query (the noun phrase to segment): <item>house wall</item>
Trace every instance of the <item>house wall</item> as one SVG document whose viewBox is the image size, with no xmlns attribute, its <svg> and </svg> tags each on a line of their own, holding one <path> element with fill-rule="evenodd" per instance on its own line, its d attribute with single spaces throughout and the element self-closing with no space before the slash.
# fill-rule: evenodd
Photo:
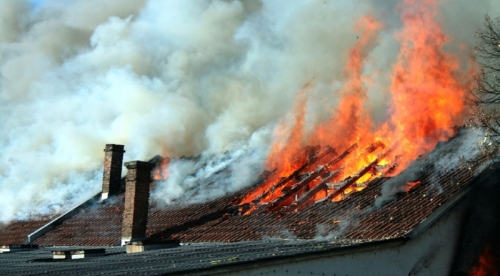
<svg viewBox="0 0 500 276">
<path fill-rule="evenodd" d="M 207 274 L 216 275 L 351 275 L 449 275 L 453 262 L 457 244 L 460 234 L 460 224 L 467 205 L 462 201 L 454 207 L 416 238 L 397 242 L 390 242 L 374 247 L 356 247 L 343 250 L 334 250 L 326 256 L 313 255 L 242 265 L 240 267 L 224 268 L 217 271 L 212 271 Z"/>
<path fill-rule="evenodd" d="M 500 171 L 497 166 L 497 170 L 493 171 L 489 178 L 481 182 L 468 197 L 465 215 L 464 216 L 454 266 L 454 270 L 449 274 L 456 275 L 468 275 L 475 269 L 483 272 L 476 275 L 500 275 L 500 235 L 498 234 L 500 227 Z M 483 260 L 479 260 L 482 256 Z"/>
</svg>

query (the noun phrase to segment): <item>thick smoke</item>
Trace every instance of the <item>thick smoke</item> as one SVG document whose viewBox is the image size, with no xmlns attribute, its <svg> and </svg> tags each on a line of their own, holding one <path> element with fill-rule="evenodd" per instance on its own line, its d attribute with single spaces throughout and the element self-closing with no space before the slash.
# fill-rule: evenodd
<svg viewBox="0 0 500 276">
<path fill-rule="evenodd" d="M 262 169 L 259 165 L 265 158 L 273 127 L 292 108 L 295 94 L 307 82 L 312 82 L 311 97 L 324 104 L 315 106 L 308 121 L 324 120 L 338 101 L 334 94 L 342 84 L 341 76 L 349 47 L 355 43 L 358 34 L 351 28 L 361 16 L 371 14 L 386 25 L 371 53 L 365 70 L 375 84 L 368 93 L 373 105 L 372 112 L 377 121 L 385 118 L 390 95 L 384 91 L 398 45 L 393 36 L 400 26 L 396 1 L 310 1 L 160 1 L 81 0 L 69 1 L 45 0 L 35 2 L 24 0 L 0 0 L 0 192 L 0 222 L 61 212 L 99 192 L 104 143 L 126 144 L 125 160 L 146 160 L 158 154 L 172 157 L 201 155 L 197 161 L 178 161 L 179 170 L 170 173 L 179 175 L 179 182 L 158 186 L 157 196 L 163 194 L 168 202 L 176 198 L 169 185 L 178 185 L 181 193 L 192 190 L 184 185 L 189 177 L 204 177 L 196 174 L 202 164 L 211 164 L 214 168 L 231 159 L 232 171 L 243 174 L 238 181 L 226 184 L 229 190 L 249 184 L 245 174 L 253 175 Z M 468 49 L 473 45 L 473 31 L 480 27 L 485 13 L 499 14 L 500 8 L 495 0 L 476 2 L 443 0 L 441 7 L 444 26 L 462 47 L 449 47 L 453 51 Z"/>
</svg>

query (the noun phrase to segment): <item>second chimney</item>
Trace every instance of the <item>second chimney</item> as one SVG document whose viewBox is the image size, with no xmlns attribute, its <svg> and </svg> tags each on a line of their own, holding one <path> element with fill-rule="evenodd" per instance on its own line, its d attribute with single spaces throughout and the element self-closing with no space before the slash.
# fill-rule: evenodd
<svg viewBox="0 0 500 276">
<path fill-rule="evenodd" d="M 121 187 L 121 180 L 122 166 L 123 156 L 125 151 L 123 145 L 111 144 L 106 144 L 104 151 L 105 152 L 104 165 L 103 177 L 102 190 L 102 194 L 101 199 L 103 200 L 108 198 L 108 196 L 113 195 L 119 192 Z"/>
<path fill-rule="evenodd" d="M 125 165 L 128 170 L 126 177 L 125 200 L 125 205 L 123 213 L 122 235 L 121 244 L 123 245 L 128 242 L 145 240 L 149 203 L 149 195 L 150 183 L 152 182 L 151 171 L 154 166 L 153 163 L 138 161 L 133 161 L 131 162 L 126 162 Z"/>
</svg>

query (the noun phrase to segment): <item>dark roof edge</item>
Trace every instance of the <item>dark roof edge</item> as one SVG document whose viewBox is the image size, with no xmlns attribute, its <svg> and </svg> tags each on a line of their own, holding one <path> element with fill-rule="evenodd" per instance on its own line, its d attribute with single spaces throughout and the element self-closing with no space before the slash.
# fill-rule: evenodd
<svg viewBox="0 0 500 276">
<path fill-rule="evenodd" d="M 77 214 L 77 212 L 95 202 L 99 201 L 101 197 L 101 191 L 91 198 L 85 201 L 79 205 L 56 218 L 51 221 L 33 232 L 27 235 L 25 242 L 22 244 L 29 244 L 33 242 L 37 239 L 56 227 L 72 217 Z"/>
<path fill-rule="evenodd" d="M 432 225 L 440 218 L 445 214 L 446 214 L 448 210 L 452 208 L 463 198 L 476 186 L 491 176 L 492 173 L 500 168 L 500 163 L 496 162 L 492 164 L 485 166 L 482 170 L 470 183 L 460 190 L 448 200 L 441 205 L 437 208 L 427 217 L 411 230 L 406 233 L 405 237 L 412 239 L 419 235 Z M 492 167 L 495 169 L 488 169 Z M 489 163 L 488 161 L 485 163 Z"/>
<path fill-rule="evenodd" d="M 252 260 L 218 264 L 211 267 L 198 268 L 187 270 L 166 273 L 161 275 L 199 275 L 202 270 L 204 275 L 242 271 L 257 268 L 261 268 L 270 265 L 276 265 L 285 264 L 291 262 L 308 261 L 306 260 L 321 258 L 328 258 L 334 256 L 366 251 L 376 250 L 377 249 L 394 247 L 402 245 L 409 239 L 406 238 L 398 238 L 394 239 L 369 242 L 365 243 L 342 246 L 320 250 L 316 250 L 311 252 L 306 252 L 282 256 L 260 258 Z"/>
</svg>

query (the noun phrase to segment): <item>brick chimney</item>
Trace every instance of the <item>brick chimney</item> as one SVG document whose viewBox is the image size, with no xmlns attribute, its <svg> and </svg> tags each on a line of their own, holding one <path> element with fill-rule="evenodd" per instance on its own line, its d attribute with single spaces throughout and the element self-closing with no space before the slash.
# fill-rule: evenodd
<svg viewBox="0 0 500 276">
<path fill-rule="evenodd" d="M 106 144 L 104 151 L 105 152 L 104 165 L 103 178 L 102 189 L 102 193 L 101 200 L 107 199 L 111 195 L 118 193 L 120 191 L 122 167 L 123 155 L 125 151 L 123 145 L 111 144 Z"/>
<path fill-rule="evenodd" d="M 152 182 L 151 171 L 154 166 L 153 163 L 138 161 L 133 161 L 131 162 L 126 162 L 125 165 L 128 170 L 126 177 L 125 200 L 125 206 L 123 214 L 122 235 L 122 245 L 130 241 L 140 241 L 145 239 L 149 202 L 149 195 L 150 183 Z"/>
</svg>

